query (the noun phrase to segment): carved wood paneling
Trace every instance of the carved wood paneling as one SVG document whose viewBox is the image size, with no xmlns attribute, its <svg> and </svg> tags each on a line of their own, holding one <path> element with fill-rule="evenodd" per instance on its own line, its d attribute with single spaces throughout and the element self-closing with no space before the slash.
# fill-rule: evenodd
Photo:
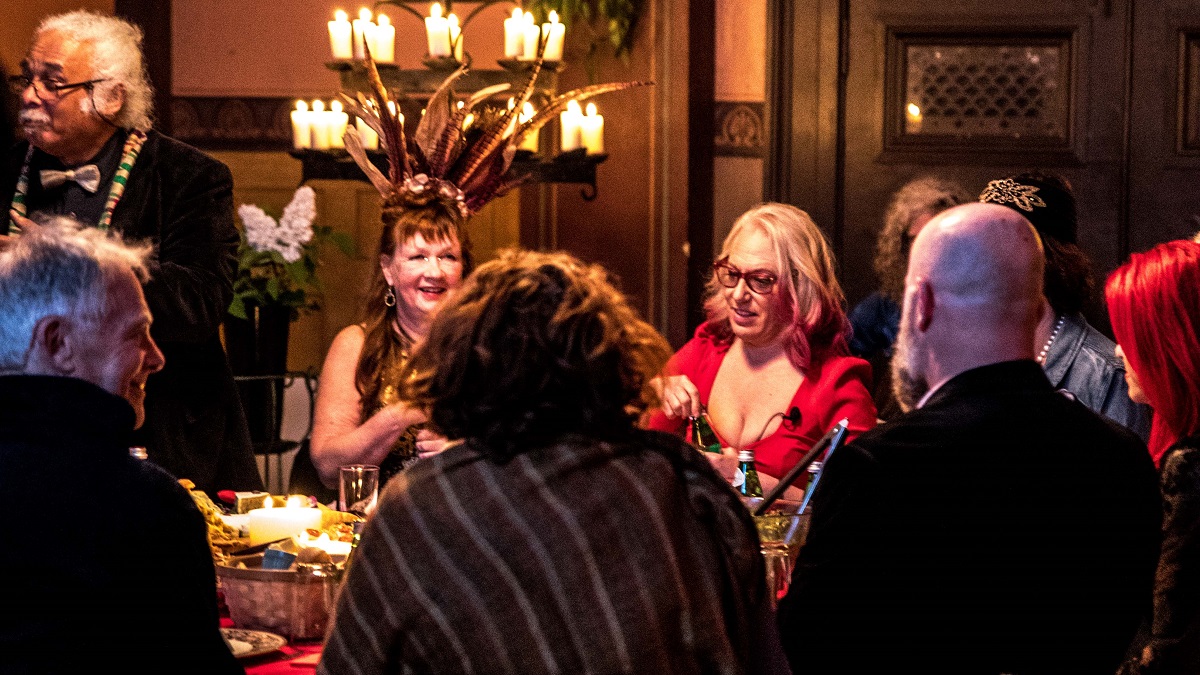
<svg viewBox="0 0 1200 675">
<path fill-rule="evenodd" d="M 292 148 L 292 135 L 290 112 L 295 103 L 292 98 L 236 97 L 176 97 L 171 98 L 170 116 L 172 136 L 202 149 L 217 150 L 261 150 L 286 151 Z"/>
<path fill-rule="evenodd" d="M 763 157 L 765 150 L 764 104 L 760 102 L 715 101 L 715 127 L 714 152 L 715 156 L 738 157 Z"/>
</svg>

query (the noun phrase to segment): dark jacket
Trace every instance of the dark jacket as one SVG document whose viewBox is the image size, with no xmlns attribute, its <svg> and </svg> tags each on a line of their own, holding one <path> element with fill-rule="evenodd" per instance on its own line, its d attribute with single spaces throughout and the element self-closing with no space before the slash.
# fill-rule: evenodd
<svg viewBox="0 0 1200 675">
<path fill-rule="evenodd" d="M 0 559 L 0 576 L 6 583 L 0 616 L 0 673 L 242 673 L 219 634 L 214 571 L 203 519 L 190 497 L 172 477 L 151 462 L 132 459 L 127 451 L 135 415 L 127 402 L 87 382 L 69 377 L 0 376 L 0 510 L 10 523 Z"/>
<path fill-rule="evenodd" d="M 146 421 L 135 442 L 146 447 L 150 458 L 177 477 L 191 479 L 200 489 L 261 489 L 262 485 L 252 453 L 245 419 L 219 336 L 219 328 L 231 299 L 238 234 L 233 221 L 232 178 L 227 166 L 185 144 L 151 131 L 132 169 L 125 192 L 113 214 L 112 228 L 131 239 L 150 240 L 157 247 L 144 293 L 154 318 L 152 334 L 167 359 L 162 371 L 150 377 L 147 384 Z M 9 205 L 28 145 L 23 142 L 12 149 L 0 180 L 0 204 Z M 44 201 L 36 172 L 31 172 L 28 204 L 33 214 Z M 99 189 L 107 193 L 108 183 Z"/>
<path fill-rule="evenodd" d="M 1047 377 L 1055 388 L 1068 391 L 1087 407 L 1131 430 L 1145 442 L 1149 439 L 1151 413 L 1147 406 L 1135 403 L 1129 398 L 1123 363 L 1115 355 L 1115 343 L 1091 326 L 1081 314 L 1065 315 L 1062 329 L 1052 344 L 1044 365 Z"/>
<path fill-rule="evenodd" d="M 778 612 L 782 640 L 794 670 L 805 673 L 1113 673 L 1148 607 L 1158 543 L 1159 509 L 1153 464 L 1137 437 L 1055 391 L 1032 360 L 994 364 L 961 373 L 935 392 L 925 406 L 865 434 L 830 458 L 813 504 L 813 521 L 787 596 Z"/>
</svg>

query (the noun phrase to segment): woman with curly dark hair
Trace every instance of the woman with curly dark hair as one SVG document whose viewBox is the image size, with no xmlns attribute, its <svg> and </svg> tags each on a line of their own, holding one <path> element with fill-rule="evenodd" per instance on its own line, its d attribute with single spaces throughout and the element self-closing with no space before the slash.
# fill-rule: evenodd
<svg viewBox="0 0 1200 675">
<path fill-rule="evenodd" d="M 409 401 L 426 408 L 439 431 L 462 442 L 409 468 L 388 487 L 367 526 L 339 601 L 336 625 L 324 651 L 321 672 L 591 672 L 769 672 L 782 665 L 777 633 L 769 620 L 763 565 L 749 514 L 712 468 L 680 439 L 636 428 L 636 419 L 655 400 L 649 383 L 670 353 L 668 345 L 607 280 L 604 270 L 560 253 L 510 252 L 480 267 L 439 312 L 422 347 L 411 358 L 403 376 Z"/>
</svg>

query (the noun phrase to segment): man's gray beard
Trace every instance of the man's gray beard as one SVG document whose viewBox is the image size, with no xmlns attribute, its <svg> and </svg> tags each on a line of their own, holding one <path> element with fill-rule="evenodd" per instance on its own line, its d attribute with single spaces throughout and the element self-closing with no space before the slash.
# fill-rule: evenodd
<svg viewBox="0 0 1200 675">
<path fill-rule="evenodd" d="M 899 406 L 903 412 L 908 412 L 916 408 L 917 404 L 929 390 L 929 385 L 926 379 L 914 372 L 911 354 L 909 328 L 902 323 L 894 348 L 894 352 L 890 364 L 892 379 L 892 392 Z"/>
</svg>

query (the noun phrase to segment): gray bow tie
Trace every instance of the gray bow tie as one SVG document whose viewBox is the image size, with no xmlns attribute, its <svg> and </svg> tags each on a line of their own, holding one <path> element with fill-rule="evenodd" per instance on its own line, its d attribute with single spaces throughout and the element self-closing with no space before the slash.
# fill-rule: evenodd
<svg viewBox="0 0 1200 675">
<path fill-rule="evenodd" d="M 76 169 L 64 171 L 50 170 L 40 170 L 40 180 L 43 187 L 48 188 L 58 187 L 68 181 L 74 181 L 83 189 L 90 193 L 95 193 L 99 187 L 101 175 L 97 165 L 84 165 Z"/>
</svg>

